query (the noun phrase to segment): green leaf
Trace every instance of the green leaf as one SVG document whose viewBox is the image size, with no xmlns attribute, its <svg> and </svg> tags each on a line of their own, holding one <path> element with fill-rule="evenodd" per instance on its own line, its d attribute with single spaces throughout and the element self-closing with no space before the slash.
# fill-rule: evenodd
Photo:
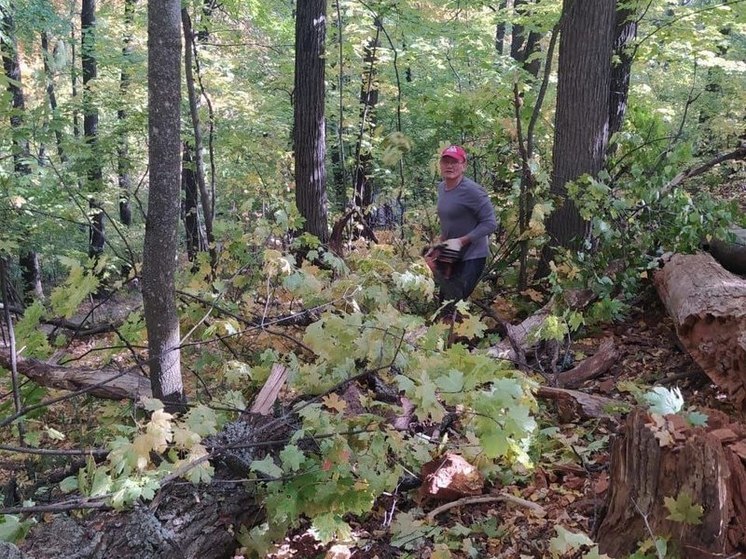
<svg viewBox="0 0 746 559">
<path fill-rule="evenodd" d="M 217 433 L 217 417 L 213 409 L 201 404 L 191 409 L 190 409 L 185 418 L 187 426 L 194 432 L 204 437 Z"/>
<path fill-rule="evenodd" d="M 264 474 L 271 478 L 280 478 L 283 473 L 282 469 L 276 464 L 271 456 L 267 456 L 262 460 L 255 460 L 251 463 L 250 470 Z"/>
<path fill-rule="evenodd" d="M 11 543 L 17 543 L 25 537 L 30 529 L 36 522 L 33 518 L 27 520 L 21 521 L 17 515 L 0 515 L 0 541 L 3 541 Z"/>
<path fill-rule="evenodd" d="M 59 485 L 60 489 L 63 493 L 69 493 L 78 489 L 78 475 L 74 476 L 69 476 L 62 480 Z"/>
<path fill-rule="evenodd" d="M 674 521 L 694 525 L 700 524 L 703 511 L 703 506 L 693 503 L 692 498 L 688 493 L 683 492 L 678 495 L 676 499 L 669 497 L 664 497 L 664 506 L 668 509 L 670 514 L 667 518 Z"/>
<path fill-rule="evenodd" d="M 350 539 L 352 535 L 352 531 L 350 527 L 339 515 L 332 513 L 327 513 L 316 516 L 312 521 L 312 530 L 316 537 L 320 540 L 323 545 L 335 540 L 345 541 Z"/>
<path fill-rule="evenodd" d="M 687 412 L 685 416 L 686 420 L 691 426 L 698 427 L 702 427 L 706 426 L 709 419 L 707 415 L 701 412 L 692 409 Z"/>
<path fill-rule="evenodd" d="M 279 454 L 280 458 L 282 462 L 284 471 L 298 471 L 305 460 L 305 454 L 295 445 L 287 445 Z"/>
<path fill-rule="evenodd" d="M 555 529 L 558 535 L 550 540 L 549 549 L 553 557 L 559 557 L 571 552 L 577 551 L 583 546 L 594 546 L 593 542 L 586 534 L 580 533 L 574 533 L 569 531 L 560 525 L 556 525 Z"/>
</svg>

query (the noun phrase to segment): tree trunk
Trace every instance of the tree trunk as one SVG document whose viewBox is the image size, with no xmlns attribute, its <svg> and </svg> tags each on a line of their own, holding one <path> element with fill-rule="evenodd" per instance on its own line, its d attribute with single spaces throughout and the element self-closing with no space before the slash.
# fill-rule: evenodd
<svg viewBox="0 0 746 559">
<path fill-rule="evenodd" d="M 610 138 L 621 129 L 626 111 L 633 57 L 632 45 L 637 36 L 638 21 L 633 18 L 637 15 L 634 9 L 626 4 L 619 4 L 616 13 L 613 50 L 614 60 L 611 67 L 609 109 L 609 128 L 608 137 Z"/>
<path fill-rule="evenodd" d="M 43 61 L 43 65 L 46 82 L 46 91 L 52 120 L 55 121 L 59 117 L 53 71 L 50 65 L 50 61 L 53 55 L 49 50 L 49 34 L 46 30 L 41 32 L 41 42 Z M 67 158 L 64 152 L 63 145 L 63 137 L 59 126 L 55 125 L 54 130 L 57 152 L 59 158 L 61 162 L 66 162 Z"/>
<path fill-rule="evenodd" d="M 325 154 L 325 112 L 324 108 L 325 90 L 325 48 L 326 0 L 306 0 L 297 4 L 295 35 L 296 39 L 294 105 L 294 124 L 293 139 L 295 155 L 295 200 L 300 213 L 305 219 L 304 230 L 316 236 L 324 243 L 329 239 L 327 208 Z"/>
<path fill-rule="evenodd" d="M 574 202 L 568 198 L 567 184 L 585 174 L 595 176 L 603 165 L 608 137 L 610 75 L 615 4 L 615 0 L 564 0 L 558 69 L 557 104 L 555 123 L 551 193 L 559 199 L 558 206 L 548 219 L 549 248 L 563 247 L 577 250 L 582 247 L 589 231 L 589 224 L 582 217 Z M 551 256 L 546 253 L 543 258 L 548 262 Z"/>
<path fill-rule="evenodd" d="M 0 15 L 2 19 L 0 23 L 0 48 L 2 52 L 3 69 L 8 80 L 7 89 L 11 96 L 13 112 L 10 117 L 10 124 L 13 131 L 12 150 L 14 166 L 14 172 L 19 176 L 29 175 L 31 171 L 29 163 L 30 155 L 29 144 L 23 128 L 25 109 L 25 100 L 21 77 L 21 67 L 17 47 L 15 33 L 15 25 L 10 8 L 0 6 Z M 19 261 L 23 282 L 24 299 L 30 299 L 30 294 L 39 299 L 44 297 L 41 280 L 41 267 L 38 255 L 33 249 L 28 248 L 28 235 L 21 234 L 22 246 Z"/>
<path fill-rule="evenodd" d="M 120 221 L 126 226 L 131 225 L 132 215 L 130 196 L 132 181 L 130 172 L 131 168 L 129 153 L 128 136 L 126 123 L 127 119 L 126 100 L 128 96 L 130 87 L 130 79 L 129 68 L 132 51 L 131 43 L 135 4 L 137 0 L 125 0 L 125 14 L 124 19 L 125 33 L 122 50 L 122 68 L 120 74 L 120 106 L 117 113 L 117 118 L 121 129 L 117 147 L 118 176 L 119 190 L 119 213 Z"/>
<path fill-rule="evenodd" d="M 537 58 L 529 60 L 531 56 L 539 51 L 542 34 L 535 31 L 530 31 L 526 35 L 526 30 L 524 26 L 519 24 L 513 24 L 512 30 L 511 49 L 511 57 L 522 65 L 524 69 L 534 77 L 538 77 L 541 66 L 541 60 Z M 530 14 L 531 8 L 531 3 L 527 0 L 515 0 L 514 5 L 516 12 L 524 16 Z"/>
<path fill-rule="evenodd" d="M 153 0 L 148 3 L 148 53 L 149 135 L 149 164 L 150 184 L 143 258 L 142 287 L 145 320 L 148 337 L 150 378 L 154 397 L 161 399 L 169 410 L 178 409 L 185 399 L 180 368 L 180 329 L 175 297 L 175 274 L 177 268 L 181 148 L 180 133 L 181 6 L 178 0 Z"/>
<path fill-rule="evenodd" d="M 360 124 L 355 153 L 356 161 L 353 177 L 354 204 L 361 209 L 362 215 L 367 215 L 368 207 L 372 204 L 373 196 L 373 186 L 370 180 L 372 159 L 371 152 L 371 144 L 376 125 L 376 108 L 379 94 L 377 72 L 377 51 L 380 45 L 381 22 L 376 18 L 375 23 L 376 31 L 374 37 L 370 38 L 364 47 L 363 63 L 364 67 L 360 95 Z"/>
<path fill-rule="evenodd" d="M 670 537 L 668 549 L 674 549 L 682 559 L 709 559 L 741 556 L 732 552 L 746 548 L 746 527 L 742 521 L 746 512 L 746 472 L 742 458 L 746 457 L 746 429 L 741 425 L 729 424 L 726 414 L 712 410 L 706 410 L 709 419 L 707 428 L 688 427 L 680 416 L 670 415 L 656 420 L 644 410 L 636 409 L 628 416 L 623 433 L 614 441 L 611 451 L 610 483 L 606 511 L 599 526 L 597 538 L 601 552 L 614 557 L 622 557 L 633 552 L 639 542 L 655 537 Z M 702 506 L 700 523 L 687 523 L 670 519 L 671 511 L 666 505 L 667 499 L 680 500 L 682 495 L 690 497 L 693 507 Z M 686 510 L 696 519 L 696 509 L 684 506 Z"/>
<path fill-rule="evenodd" d="M 734 404 L 746 408 L 746 280 L 735 275 L 722 268 L 709 254 L 700 253 L 693 255 L 674 255 L 662 269 L 655 273 L 654 281 L 660 297 L 672 318 L 679 338 L 683 345 L 712 381 L 727 393 Z"/>
<path fill-rule="evenodd" d="M 195 89 L 193 73 L 193 61 L 194 35 L 188 10 L 184 7 L 181 12 L 183 29 L 185 39 L 184 52 L 185 81 L 187 89 L 194 142 L 193 155 L 193 165 L 191 172 L 196 182 L 201 202 L 203 219 L 207 241 L 207 247 L 210 253 L 211 265 L 215 266 L 217 262 L 217 256 L 215 247 L 213 230 L 214 202 L 208 191 L 205 178 L 202 135 L 198 106 L 198 99 Z"/>
<path fill-rule="evenodd" d="M 199 192 L 194 167 L 194 160 L 192 156 L 192 148 L 187 142 L 183 142 L 182 149 L 182 174 L 181 178 L 182 190 L 184 194 L 183 203 L 183 214 L 185 233 L 187 255 L 189 262 L 195 262 L 198 253 L 206 249 L 206 244 L 203 240 L 199 217 Z"/>
<path fill-rule="evenodd" d="M 103 189 L 102 178 L 102 168 L 98 144 L 98 113 L 91 90 L 92 82 L 97 76 L 97 62 L 95 54 L 96 14 L 96 0 L 82 0 L 81 17 L 81 53 L 83 90 L 84 138 L 89 150 L 87 154 L 87 188 L 89 192 L 99 192 Z M 99 201 L 92 196 L 89 200 L 89 245 L 88 252 L 89 258 L 96 259 L 103 251 L 105 243 L 105 215 Z"/>
</svg>

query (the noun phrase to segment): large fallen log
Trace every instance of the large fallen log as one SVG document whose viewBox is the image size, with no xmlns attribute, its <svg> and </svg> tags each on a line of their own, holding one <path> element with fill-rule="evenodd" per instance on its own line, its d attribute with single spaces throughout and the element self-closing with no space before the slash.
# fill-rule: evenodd
<svg viewBox="0 0 746 559">
<path fill-rule="evenodd" d="M 654 276 L 654 283 L 661 299 L 673 320 L 677 334 L 684 347 L 712 381 L 725 391 L 735 405 L 746 406 L 746 280 L 725 270 L 708 254 L 700 253 L 692 255 L 675 255 Z"/>
<path fill-rule="evenodd" d="M 598 528 L 597 539 L 601 552 L 615 558 L 625 557 L 635 551 L 639 542 L 659 537 L 669 538 L 668 550 L 675 550 L 682 559 L 709 559 L 741 556 L 737 551 L 746 549 L 746 469 L 743 461 L 746 457 L 746 428 L 739 424 L 731 424 L 724 413 L 713 410 L 704 410 L 709 418 L 707 428 L 687 426 L 680 416 L 654 416 L 637 407 L 628 417 L 623 432 L 612 444 L 609 489 L 605 511 Z"/>
<path fill-rule="evenodd" d="M 98 368 L 61 366 L 35 359 L 18 357 L 17 364 L 17 371 L 42 386 L 72 391 L 79 391 L 84 390 L 96 397 L 115 400 L 128 399 L 138 401 L 144 398 L 152 397 L 152 393 L 149 379 L 136 369 L 119 370 L 110 367 Z M 6 349 L 0 349 L 0 366 L 10 368 L 10 355 Z"/>
</svg>

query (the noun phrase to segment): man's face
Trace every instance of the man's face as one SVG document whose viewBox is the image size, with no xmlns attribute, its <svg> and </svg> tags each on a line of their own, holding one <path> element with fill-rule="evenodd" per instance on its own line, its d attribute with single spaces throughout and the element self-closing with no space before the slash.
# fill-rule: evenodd
<svg viewBox="0 0 746 559">
<path fill-rule="evenodd" d="M 449 156 L 440 157 L 440 173 L 442 178 L 446 180 L 454 180 L 462 176 L 465 168 L 465 164 L 457 159 Z"/>
</svg>

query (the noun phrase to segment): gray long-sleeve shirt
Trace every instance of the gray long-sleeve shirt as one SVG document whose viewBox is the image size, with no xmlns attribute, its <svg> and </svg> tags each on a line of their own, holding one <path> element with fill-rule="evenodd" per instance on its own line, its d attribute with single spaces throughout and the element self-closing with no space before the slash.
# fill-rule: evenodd
<svg viewBox="0 0 746 559">
<path fill-rule="evenodd" d="M 441 230 L 441 235 L 444 240 L 468 236 L 471 242 L 464 252 L 462 260 L 470 260 L 488 256 L 489 235 L 497 229 L 497 222 L 493 206 L 486 192 L 482 186 L 465 176 L 456 187 L 450 190 L 445 190 L 445 183 L 441 182 L 438 186 L 438 193 L 437 212 L 440 220 Z"/>
</svg>

